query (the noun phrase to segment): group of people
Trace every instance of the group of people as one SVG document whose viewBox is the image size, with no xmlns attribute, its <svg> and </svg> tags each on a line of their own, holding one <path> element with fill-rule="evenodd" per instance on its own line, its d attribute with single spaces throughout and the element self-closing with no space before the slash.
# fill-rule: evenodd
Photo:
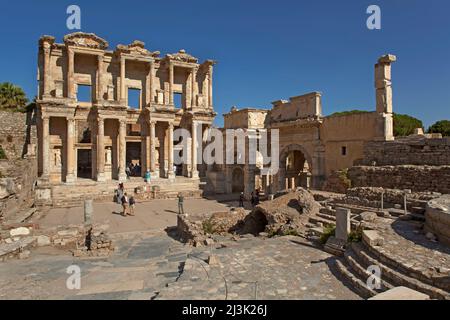
<svg viewBox="0 0 450 320">
<path fill-rule="evenodd" d="M 257 190 L 251 192 L 251 202 L 252 208 L 260 203 L 260 191 L 259 189 L 255 189 Z M 245 196 L 243 192 L 241 192 L 239 199 L 239 207 L 244 207 Z"/>
<path fill-rule="evenodd" d="M 126 217 L 127 215 L 134 216 L 135 200 L 133 195 L 129 196 L 128 195 L 125 191 L 123 183 L 119 183 L 118 189 L 116 190 L 115 199 L 117 203 L 121 205 L 123 209 L 122 212 L 122 216 Z"/>
<path fill-rule="evenodd" d="M 141 167 L 139 163 L 137 164 L 130 162 L 126 167 L 125 172 L 127 176 L 128 180 L 131 176 L 137 177 L 141 176 Z"/>
</svg>

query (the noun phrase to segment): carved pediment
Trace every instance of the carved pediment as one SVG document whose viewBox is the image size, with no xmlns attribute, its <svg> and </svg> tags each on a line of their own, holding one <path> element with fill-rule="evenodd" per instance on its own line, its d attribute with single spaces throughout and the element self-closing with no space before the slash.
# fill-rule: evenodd
<svg viewBox="0 0 450 320">
<path fill-rule="evenodd" d="M 177 53 L 171 54 L 167 54 L 167 57 L 172 60 L 184 62 L 193 63 L 197 63 L 198 61 L 198 59 L 187 53 L 186 52 L 183 48 L 182 50 L 181 50 Z"/>
<path fill-rule="evenodd" d="M 121 44 L 117 45 L 117 51 L 129 54 L 133 54 L 137 55 L 148 56 L 156 57 L 159 56 L 160 52 L 158 51 L 152 52 L 146 49 L 145 48 L 145 43 L 141 41 L 137 40 L 136 40 L 131 43 L 131 44 L 127 45 L 123 45 Z"/>
<path fill-rule="evenodd" d="M 71 45 L 81 47 L 100 49 L 104 50 L 108 48 L 108 42 L 105 40 L 92 33 L 75 32 L 64 37 L 64 43 L 67 45 Z"/>
</svg>

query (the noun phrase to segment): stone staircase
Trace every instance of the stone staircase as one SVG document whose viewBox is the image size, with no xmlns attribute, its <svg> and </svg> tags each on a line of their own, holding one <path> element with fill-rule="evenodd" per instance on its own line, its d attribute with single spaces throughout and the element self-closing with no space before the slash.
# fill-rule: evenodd
<svg viewBox="0 0 450 320">
<path fill-rule="evenodd" d="M 91 198 L 98 202 L 107 201 L 114 201 L 114 192 L 118 185 L 118 181 L 98 182 L 90 180 L 85 181 L 79 181 L 75 184 L 63 184 L 52 186 L 52 201 L 53 207 L 78 207 L 83 205 L 83 200 L 87 198 Z M 124 182 L 125 191 L 128 195 L 132 195 L 141 200 L 157 198 L 175 198 L 180 191 L 187 197 L 199 197 L 203 194 L 200 188 L 200 181 L 197 179 L 191 179 L 184 177 L 178 177 L 174 180 L 162 179 L 153 179 L 151 184 L 147 184 L 141 179 L 132 179 Z M 158 186 L 158 190 L 155 192 L 152 191 L 153 186 Z"/>
<path fill-rule="evenodd" d="M 364 298 L 369 298 L 377 294 L 398 286 L 404 286 L 423 293 L 429 296 L 433 299 L 441 299 L 450 300 L 450 293 L 443 288 L 445 284 L 435 281 L 431 281 L 416 272 L 407 266 L 401 264 L 387 257 L 381 252 L 377 246 L 370 245 L 363 240 L 363 242 L 353 243 L 348 247 L 344 255 L 343 259 L 336 260 L 336 265 L 337 269 L 346 281 Z M 373 274 L 366 270 L 373 265 L 379 266 L 381 273 L 381 289 L 371 289 L 366 285 L 367 279 Z"/>
</svg>

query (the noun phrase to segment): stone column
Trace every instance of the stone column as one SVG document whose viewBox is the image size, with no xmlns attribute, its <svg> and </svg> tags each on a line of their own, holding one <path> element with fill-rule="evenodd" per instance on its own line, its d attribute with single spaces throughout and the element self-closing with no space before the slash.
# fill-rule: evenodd
<svg viewBox="0 0 450 320">
<path fill-rule="evenodd" d="M 125 72 L 126 62 L 125 57 L 121 57 L 120 60 L 120 99 L 119 99 L 122 104 L 125 104 L 126 102 L 125 96 L 126 98 L 125 89 L 126 91 L 125 82 Z"/>
<path fill-rule="evenodd" d="M 126 122 L 125 120 L 121 120 L 119 126 L 119 154 L 118 159 L 119 157 L 119 181 L 125 181 L 126 179 L 125 167 L 126 165 Z"/>
<path fill-rule="evenodd" d="M 173 63 L 170 62 L 169 65 L 169 104 L 172 105 L 174 104 L 173 88 L 174 78 L 174 68 Z"/>
<path fill-rule="evenodd" d="M 102 118 L 98 118 L 97 137 L 97 181 L 106 181 L 104 169 L 105 167 L 105 154 L 104 133 L 104 119 Z"/>
<path fill-rule="evenodd" d="M 191 96 L 191 108 L 197 107 L 196 106 L 196 99 L 198 92 L 198 86 L 196 78 L 197 78 L 197 69 L 198 68 L 194 67 L 191 72 L 191 79 L 192 83 L 191 88 L 192 91 Z"/>
<path fill-rule="evenodd" d="M 197 178 L 199 177 L 199 173 L 197 169 L 197 151 L 198 147 L 197 134 L 197 128 L 198 124 L 196 121 L 192 121 L 192 129 L 191 136 L 192 134 L 191 147 L 191 178 Z"/>
<path fill-rule="evenodd" d="M 74 52 L 73 50 L 69 48 L 68 51 L 67 55 L 68 59 L 67 72 L 67 97 L 72 99 L 76 98 L 74 94 Z"/>
<path fill-rule="evenodd" d="M 155 128 L 156 122 L 154 121 L 150 121 L 150 170 L 152 174 L 155 174 L 156 168 L 156 161 L 155 138 Z"/>
<path fill-rule="evenodd" d="M 43 167 L 42 178 L 45 179 L 49 179 L 50 169 L 50 162 L 49 158 L 50 152 L 50 143 L 49 122 L 49 117 L 47 116 L 42 116 L 42 169 Z"/>
<path fill-rule="evenodd" d="M 51 86 L 51 80 L 50 63 L 51 51 L 50 44 L 46 43 L 44 43 L 44 49 L 43 47 L 44 55 L 44 60 L 43 81 L 43 95 L 44 97 L 48 97 L 50 96 Z"/>
<path fill-rule="evenodd" d="M 291 189 L 295 190 L 296 186 L 295 179 L 295 177 L 291 177 Z"/>
<path fill-rule="evenodd" d="M 152 62 L 150 62 L 149 79 L 149 92 L 148 103 L 150 103 L 150 104 L 154 102 L 155 93 L 154 92 L 154 81 L 153 77 L 154 71 L 154 63 Z"/>
<path fill-rule="evenodd" d="M 208 80 L 209 78 L 208 85 L 208 105 L 211 109 L 213 105 L 213 98 L 212 94 L 213 88 L 212 84 L 213 66 L 211 65 L 209 66 L 208 75 Z"/>
<path fill-rule="evenodd" d="M 96 93 L 96 98 L 97 102 L 103 100 L 103 91 L 104 93 L 103 84 L 103 55 L 98 55 L 98 61 L 97 74 Z"/>
<path fill-rule="evenodd" d="M 174 179 L 175 177 L 175 173 L 173 169 L 174 164 L 173 159 L 174 161 L 173 152 L 174 152 L 173 147 L 173 133 L 174 127 L 172 122 L 169 122 L 168 139 L 168 176 L 166 176 L 170 179 Z"/>
<path fill-rule="evenodd" d="M 67 168 L 66 183 L 71 183 L 75 181 L 76 180 L 75 173 L 75 127 L 74 129 L 75 124 L 75 120 L 71 118 L 67 118 L 67 140 L 66 144 L 67 158 Z"/>
<path fill-rule="evenodd" d="M 376 111 L 379 113 L 393 113 L 392 100 L 392 93 L 391 70 L 391 63 L 396 61 L 396 56 L 388 54 L 379 58 L 378 62 L 375 66 L 375 77 L 376 99 Z"/>
</svg>

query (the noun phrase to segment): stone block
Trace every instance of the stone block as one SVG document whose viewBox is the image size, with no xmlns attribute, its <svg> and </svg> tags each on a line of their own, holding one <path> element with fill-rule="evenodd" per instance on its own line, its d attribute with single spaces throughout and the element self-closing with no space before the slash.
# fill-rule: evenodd
<svg viewBox="0 0 450 320">
<path fill-rule="evenodd" d="M 24 227 L 18 227 L 20 228 L 11 229 L 10 232 L 10 236 L 13 237 L 21 236 L 25 236 L 30 234 L 30 230 L 28 228 Z"/>
<path fill-rule="evenodd" d="M 431 298 L 427 295 L 422 293 L 406 287 L 400 286 L 401 287 L 396 287 L 379 294 L 376 295 L 369 299 L 370 300 L 428 300 Z"/>
<path fill-rule="evenodd" d="M 349 209 L 341 208 L 336 208 L 336 229 L 335 236 L 337 239 L 347 241 L 348 237 L 349 234 L 351 230 L 350 217 L 351 212 Z"/>
<path fill-rule="evenodd" d="M 370 246 L 383 246 L 384 242 L 384 238 L 380 236 L 376 230 L 364 230 L 362 236 L 363 242 Z"/>
<path fill-rule="evenodd" d="M 38 247 L 45 246 L 47 246 L 51 244 L 50 237 L 49 237 L 45 235 L 41 235 L 36 237 L 37 239 L 37 243 Z"/>
</svg>

